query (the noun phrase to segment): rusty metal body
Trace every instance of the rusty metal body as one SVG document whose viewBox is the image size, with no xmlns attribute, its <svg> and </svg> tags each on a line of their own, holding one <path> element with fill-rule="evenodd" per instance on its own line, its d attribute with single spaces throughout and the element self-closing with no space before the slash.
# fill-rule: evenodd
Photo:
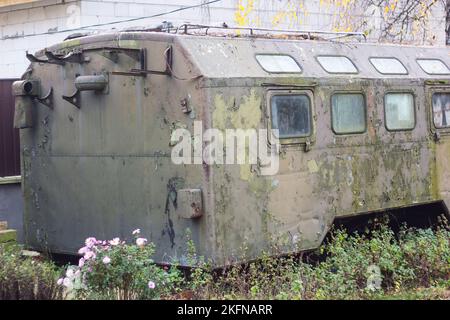
<svg viewBox="0 0 450 320">
<path fill-rule="evenodd" d="M 450 65 L 449 49 L 302 40 L 215 37 L 146 32 L 123 32 L 72 39 L 38 53 L 25 78 L 41 81 L 40 95 L 47 93 L 45 105 L 35 99 L 32 110 L 32 126 L 21 130 L 21 145 L 26 237 L 28 244 L 35 248 L 45 247 L 54 252 L 75 253 L 88 235 L 103 239 L 128 236 L 133 229 L 141 228 L 143 235 L 156 244 L 158 262 L 186 262 L 186 229 L 190 230 L 199 254 L 212 259 L 217 266 L 239 259 L 252 259 L 276 246 L 284 253 L 318 247 L 337 216 L 346 216 L 443 200 L 448 207 L 450 200 L 450 129 L 435 129 L 432 120 L 431 95 L 437 91 L 450 91 L 450 75 L 427 75 L 416 63 L 416 58 L 437 58 Z M 170 138 L 173 130 L 181 127 L 193 131 L 194 120 L 202 121 L 204 131 L 208 128 L 267 128 L 270 124 L 269 97 L 278 92 L 305 92 L 310 96 L 313 116 L 311 136 L 297 143 L 281 143 L 279 173 L 272 176 L 261 176 L 253 165 L 176 165 L 172 163 Z M 330 96 L 336 92 L 361 92 L 365 98 L 367 122 L 364 133 L 337 135 L 331 128 Z M 391 131 L 386 129 L 383 102 L 386 92 L 408 92 L 414 95 L 415 125 L 413 130 Z M 255 59 L 255 54 L 290 54 L 303 69 L 299 74 L 266 72 Z M 358 74 L 329 74 L 317 63 L 316 55 L 336 55 L 349 57 L 358 69 Z M 368 62 L 371 56 L 397 57 L 409 71 L 403 75 L 382 75 Z M 78 76 L 97 76 L 101 84 L 80 93 L 76 88 Z M 201 208 L 190 207 L 191 202 L 197 203 Z"/>
</svg>

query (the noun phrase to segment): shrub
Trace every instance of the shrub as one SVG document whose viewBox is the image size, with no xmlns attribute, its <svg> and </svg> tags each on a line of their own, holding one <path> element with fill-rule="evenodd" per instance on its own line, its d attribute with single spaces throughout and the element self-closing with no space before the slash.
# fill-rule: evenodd
<svg viewBox="0 0 450 320">
<path fill-rule="evenodd" d="M 266 254 L 260 260 L 246 264 L 232 266 L 214 274 L 213 278 L 207 277 L 210 273 L 199 273 L 204 278 L 195 280 L 200 286 L 196 288 L 194 296 L 198 298 L 206 298 L 233 299 L 237 298 L 258 299 L 353 299 L 380 298 L 387 294 L 400 296 L 421 298 L 426 296 L 415 294 L 416 288 L 429 288 L 440 287 L 448 290 L 450 282 L 450 231 L 444 224 L 436 230 L 426 229 L 415 229 L 403 227 L 399 234 L 395 234 L 385 223 L 380 223 L 375 229 L 361 233 L 348 234 L 345 230 L 334 230 L 329 241 L 323 245 L 315 252 L 322 257 L 322 261 L 315 264 L 307 264 L 293 257 L 274 258 Z M 400 294 L 412 291 L 412 294 Z"/>
<path fill-rule="evenodd" d="M 157 266 L 152 259 L 155 250 L 153 243 L 147 243 L 147 239 L 140 237 L 140 229 L 133 231 L 134 243 L 128 243 L 118 238 L 107 241 L 98 240 L 92 237 L 86 239 L 85 244 L 78 252 L 83 255 L 80 259 L 78 267 L 69 267 L 64 278 L 58 279 L 59 283 L 69 288 L 77 298 L 96 299 L 119 299 L 123 300 L 136 299 L 153 299 L 174 293 L 178 284 L 182 281 L 181 274 L 176 267 L 164 268 Z"/>
<path fill-rule="evenodd" d="M 50 300 L 63 298 L 63 289 L 57 285 L 57 281 L 60 271 L 54 264 L 48 261 L 38 261 L 32 258 L 23 256 L 21 252 L 22 248 L 17 245 L 0 245 L 0 300 Z"/>
</svg>

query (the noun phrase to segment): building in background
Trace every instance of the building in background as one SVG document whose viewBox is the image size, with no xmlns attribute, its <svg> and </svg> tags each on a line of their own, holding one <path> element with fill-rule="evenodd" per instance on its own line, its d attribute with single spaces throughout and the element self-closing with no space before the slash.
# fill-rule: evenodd
<svg viewBox="0 0 450 320">
<path fill-rule="evenodd" d="M 95 32 L 99 30 L 120 29 L 137 26 L 155 26 L 169 20 L 174 26 L 184 23 L 220 25 L 225 22 L 229 26 L 243 26 L 334 31 L 364 31 L 368 36 L 369 41 L 382 41 L 432 45 L 445 45 L 445 36 L 446 0 L 382 0 L 378 1 L 364 0 L 173 0 L 0 0 L 0 78 L 18 78 L 26 68 L 28 63 L 25 57 L 25 50 L 32 52 L 60 41 L 70 34 L 77 32 Z"/>
</svg>

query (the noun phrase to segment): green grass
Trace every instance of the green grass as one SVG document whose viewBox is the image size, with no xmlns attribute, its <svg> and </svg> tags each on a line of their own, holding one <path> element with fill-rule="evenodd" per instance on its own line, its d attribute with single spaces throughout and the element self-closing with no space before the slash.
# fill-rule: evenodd
<svg viewBox="0 0 450 320">
<path fill-rule="evenodd" d="M 436 287 L 438 288 L 420 288 L 412 289 L 405 291 L 394 293 L 389 293 L 377 295 L 371 297 L 376 300 L 450 300 L 450 290 L 443 288 Z"/>
<path fill-rule="evenodd" d="M 314 265 L 308 264 L 292 257 L 272 258 L 267 254 L 259 261 L 243 266 L 234 266 L 219 274 L 196 270 L 188 284 L 191 288 L 193 297 L 203 299 L 299 299 L 303 300 L 326 299 L 449 299 L 450 280 L 450 230 L 444 222 L 438 229 L 409 229 L 405 227 L 397 235 L 381 222 L 373 229 L 360 234 L 349 234 L 344 230 L 338 230 L 333 233 L 330 241 L 319 248 L 316 253 L 323 256 L 322 261 Z"/>
</svg>

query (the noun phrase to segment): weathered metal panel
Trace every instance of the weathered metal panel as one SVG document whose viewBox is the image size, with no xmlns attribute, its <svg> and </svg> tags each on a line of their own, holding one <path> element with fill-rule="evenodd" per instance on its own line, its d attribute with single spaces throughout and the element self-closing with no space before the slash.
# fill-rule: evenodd
<svg viewBox="0 0 450 320">
<path fill-rule="evenodd" d="M 9 79 L 7 80 L 0 80 L 0 177 L 20 175 L 20 154 L 19 135 L 19 131 L 13 128 L 14 110 L 14 99 L 11 90 L 11 86 L 14 81 Z"/>
<path fill-rule="evenodd" d="M 292 72 L 285 74 L 269 73 L 263 70 L 255 58 L 255 54 L 282 54 L 289 55 L 297 61 L 302 69 L 299 78 L 342 78 L 343 74 L 335 74 L 327 73 L 316 61 L 316 56 L 346 56 L 358 67 L 358 74 L 343 75 L 348 79 L 366 78 L 389 79 L 396 79 L 398 75 L 379 74 L 369 61 L 369 57 L 390 57 L 394 55 L 407 67 L 408 73 L 401 78 L 405 79 L 430 78 L 449 78 L 445 75 L 429 76 L 416 65 L 415 59 L 429 57 L 437 58 L 448 61 L 448 53 L 445 48 L 437 47 L 422 47 L 418 50 L 412 46 L 388 45 L 381 45 L 365 43 L 357 43 L 345 44 L 337 42 L 330 42 L 311 40 L 254 39 L 237 38 L 232 41 L 219 37 L 185 36 L 178 40 L 181 44 L 190 54 L 192 60 L 200 70 L 201 74 L 208 78 L 222 79 L 227 78 L 286 78 L 290 80 L 293 76 Z"/>
</svg>

